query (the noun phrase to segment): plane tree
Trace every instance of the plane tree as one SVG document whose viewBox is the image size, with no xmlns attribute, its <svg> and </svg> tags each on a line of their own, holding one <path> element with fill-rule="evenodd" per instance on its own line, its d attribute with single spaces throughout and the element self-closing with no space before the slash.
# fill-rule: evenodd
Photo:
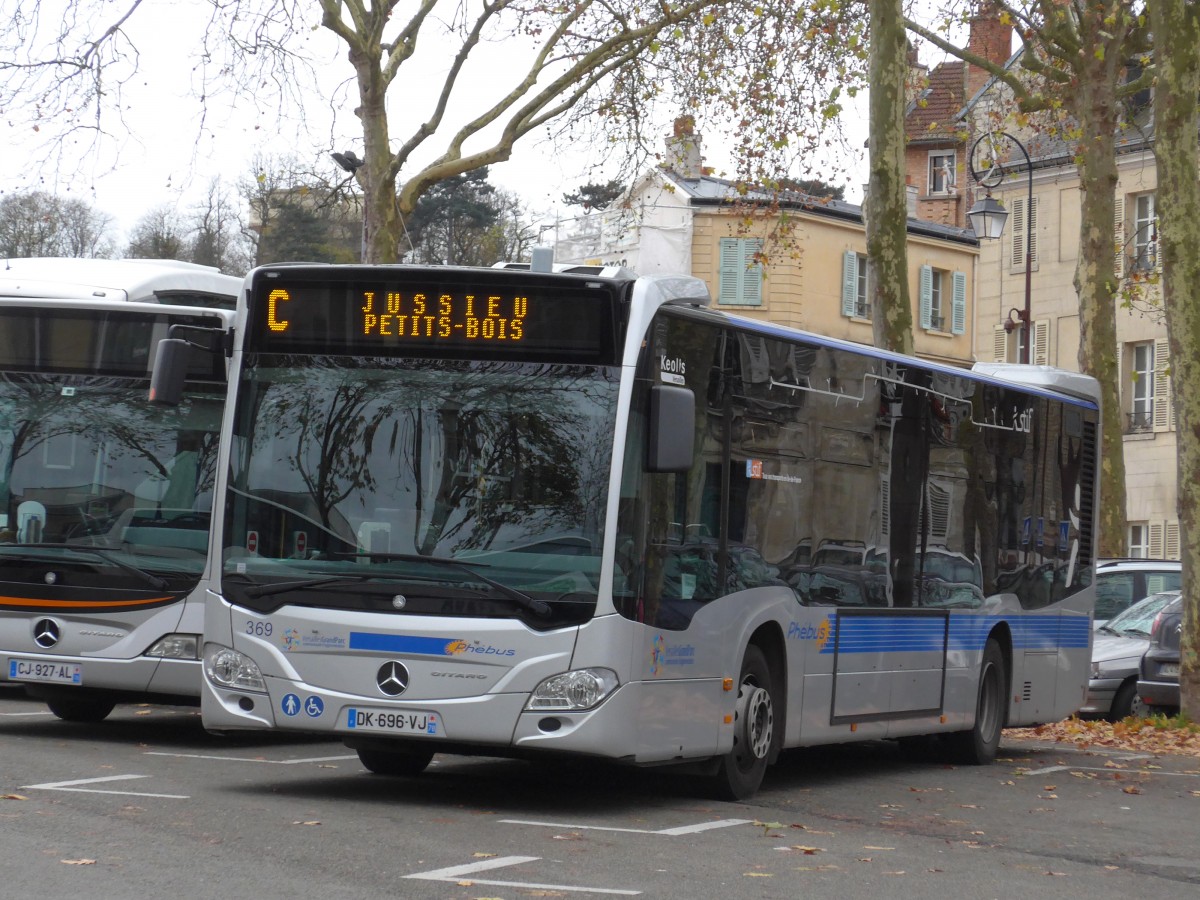
<svg viewBox="0 0 1200 900">
<path fill-rule="evenodd" d="M 1124 555 L 1126 514 L 1119 361 L 1117 355 L 1116 308 L 1122 301 L 1122 283 L 1114 273 L 1114 222 L 1116 214 L 1117 142 L 1129 102 L 1150 84 L 1155 69 L 1149 55 L 1150 33 L 1143 0 L 948 0 L 939 28 L 908 18 L 905 27 L 947 53 L 996 75 L 1003 102 L 994 103 L 978 125 L 985 130 L 1013 129 L 1066 141 L 1079 172 L 1081 204 L 1078 262 L 1073 283 L 1079 300 L 1080 343 L 1078 356 L 1079 370 L 1098 379 L 1102 396 L 1101 504 L 1099 512 L 1099 545 L 1102 556 Z M 1015 27 L 1024 47 L 1017 66 L 999 66 L 954 43 L 948 35 L 963 19 L 989 7 Z"/>
<path fill-rule="evenodd" d="M 1184 608 L 1180 676 L 1182 711 L 1191 722 L 1200 721 L 1200 593 L 1197 580 L 1200 575 L 1200 333 L 1200 180 L 1200 146 L 1197 139 L 1200 120 L 1195 99 L 1200 95 L 1200 11 L 1191 0 L 1149 0 L 1156 63 L 1155 114 L 1155 154 L 1157 159 L 1159 236 L 1163 265 L 1162 292 L 1172 361 L 1171 380 L 1178 426 L 1177 492 L 1181 534 Z"/>
<path fill-rule="evenodd" d="M 710 136 L 723 129 L 732 139 L 738 177 L 762 183 L 789 173 L 788 165 L 823 152 L 838 141 L 839 94 L 859 82 L 860 54 L 845 50 L 848 41 L 861 51 L 861 29 L 847 24 L 836 0 L 578 0 L 567 5 L 537 0 L 211 0 L 195 0 L 209 11 L 202 33 L 173 35 L 181 55 L 193 56 L 199 119 L 218 101 L 242 100 L 265 114 L 327 103 L 336 118 L 353 109 L 362 143 L 328 147 L 361 189 L 364 206 L 363 258 L 370 262 L 395 262 L 406 247 L 402 224 L 434 184 L 510 159 L 517 143 L 542 136 L 620 156 L 629 168 L 652 157 L 666 123 L 682 112 L 697 116 Z M 12 122 L 35 129 L 63 147 L 91 148 L 121 131 L 125 92 L 143 78 L 133 24 L 149 5 L 140 0 L 0 1 L 9 25 L 0 36 L 0 104 Z M 320 83 L 317 62 L 333 45 L 347 64 L 342 84 Z M 330 137 L 350 132 L 337 120 Z"/>
</svg>

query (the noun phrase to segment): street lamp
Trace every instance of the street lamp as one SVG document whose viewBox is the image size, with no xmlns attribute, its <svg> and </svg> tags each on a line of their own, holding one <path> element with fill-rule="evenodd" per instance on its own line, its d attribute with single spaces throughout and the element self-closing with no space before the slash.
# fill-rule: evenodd
<svg viewBox="0 0 1200 900">
<path fill-rule="evenodd" d="M 1007 173 L 1004 166 L 996 157 L 995 138 L 1003 138 L 1012 142 L 1024 156 L 1028 178 L 1028 194 L 1026 206 L 1025 239 L 1025 277 L 1023 310 L 1012 309 L 1005 323 L 1006 332 L 1010 332 L 1015 328 L 1021 328 L 1023 337 L 1020 362 L 1027 363 L 1031 361 L 1032 330 L 1031 325 L 1031 292 L 1033 221 L 1033 175 L 1030 157 L 1024 145 L 1014 136 L 1005 132 L 990 132 L 978 138 L 972 146 L 967 162 L 969 171 L 974 181 L 984 187 L 988 193 L 968 211 L 967 215 L 977 236 L 986 239 L 998 239 L 1001 235 L 1008 215 L 1003 206 L 991 196 L 991 189 L 1000 183 Z M 974 158 L 979 145 L 985 138 L 989 140 L 991 151 L 991 165 L 982 175 L 975 169 Z M 1014 312 L 1018 315 L 1015 320 L 1011 317 Z"/>
</svg>

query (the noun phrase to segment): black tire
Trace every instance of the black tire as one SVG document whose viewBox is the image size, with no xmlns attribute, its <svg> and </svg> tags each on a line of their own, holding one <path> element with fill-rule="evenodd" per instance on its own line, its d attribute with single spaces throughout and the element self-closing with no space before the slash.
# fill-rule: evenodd
<svg viewBox="0 0 1200 900">
<path fill-rule="evenodd" d="M 1137 696 L 1136 686 L 1136 680 L 1130 679 L 1123 683 L 1115 694 L 1109 717 L 1109 721 L 1118 722 L 1132 715 L 1136 705 L 1145 706 Z"/>
<path fill-rule="evenodd" d="M 67 722 L 85 724 L 92 724 L 101 722 L 112 712 L 116 704 L 112 702 L 85 698 L 60 697 L 46 701 L 49 709 L 59 719 Z"/>
<path fill-rule="evenodd" d="M 433 750 L 407 750 L 387 751 L 371 749 L 357 749 L 357 753 L 361 763 L 366 769 L 374 774 L 394 777 L 415 776 L 421 774 L 428 766 L 434 754 Z"/>
<path fill-rule="evenodd" d="M 729 753 L 720 758 L 716 774 L 712 776 L 712 786 L 717 797 L 726 800 L 744 800 L 754 795 L 761 784 L 775 743 L 778 739 L 775 729 L 774 689 L 769 668 L 762 650 L 757 645 L 748 645 L 742 662 L 734 720 L 734 744 Z"/>
<path fill-rule="evenodd" d="M 959 764 L 974 765 L 987 765 L 995 761 L 1007 715 L 1008 678 L 1003 655 L 997 641 L 989 639 L 985 645 L 980 673 L 975 721 L 971 729 L 947 735 L 947 749 L 950 760 Z"/>
</svg>

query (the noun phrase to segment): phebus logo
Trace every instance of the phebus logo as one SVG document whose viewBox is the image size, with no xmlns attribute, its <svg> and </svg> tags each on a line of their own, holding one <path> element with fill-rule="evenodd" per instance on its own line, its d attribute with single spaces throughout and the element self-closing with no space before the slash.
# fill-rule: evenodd
<svg viewBox="0 0 1200 900">
<path fill-rule="evenodd" d="M 810 640 L 815 641 L 818 650 L 823 650 L 828 643 L 832 630 L 831 618 L 825 618 L 817 626 L 807 623 L 803 625 L 794 621 L 789 624 L 787 638 L 795 640 Z"/>
<path fill-rule="evenodd" d="M 454 656 L 468 654 L 510 657 L 515 655 L 515 648 L 498 648 L 489 644 L 483 644 L 479 641 L 469 642 L 460 639 L 452 641 L 446 645 L 445 650 L 446 655 Z"/>
</svg>

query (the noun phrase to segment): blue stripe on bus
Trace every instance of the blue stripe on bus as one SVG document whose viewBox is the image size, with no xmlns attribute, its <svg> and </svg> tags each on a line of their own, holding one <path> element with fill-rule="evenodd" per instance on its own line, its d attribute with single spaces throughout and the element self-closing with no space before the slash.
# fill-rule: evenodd
<svg viewBox="0 0 1200 900">
<path fill-rule="evenodd" d="M 1036 616 L 1024 617 L 951 615 L 948 636 L 944 620 L 934 617 L 884 616 L 838 616 L 837 653 L 872 653 L 942 651 L 944 644 L 950 650 L 980 651 L 996 625 L 1006 623 L 1012 636 L 1013 648 L 1019 650 L 1087 649 L 1091 627 L 1090 618 L 1081 616 Z M 827 641 L 821 649 L 821 654 L 831 654 L 835 651 L 834 641 Z"/>
<path fill-rule="evenodd" d="M 368 633 L 351 631 L 349 635 L 349 648 L 390 653 L 411 653 L 443 656 L 452 654 L 454 645 L 459 644 L 459 639 L 442 637 L 433 637 Z"/>
</svg>

